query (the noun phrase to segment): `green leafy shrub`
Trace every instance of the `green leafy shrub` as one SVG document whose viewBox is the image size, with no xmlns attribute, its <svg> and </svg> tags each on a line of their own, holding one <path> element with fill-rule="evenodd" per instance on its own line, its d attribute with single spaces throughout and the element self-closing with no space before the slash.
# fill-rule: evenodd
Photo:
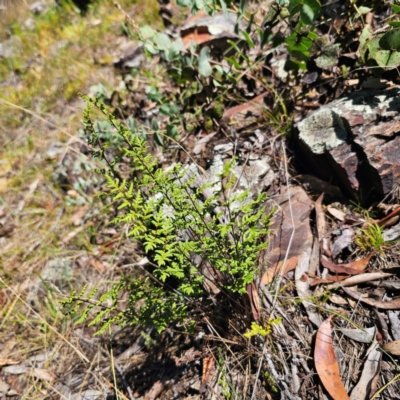
<svg viewBox="0 0 400 400">
<path fill-rule="evenodd" d="M 109 191 L 104 196 L 111 196 L 113 202 L 118 202 L 120 212 L 113 222 L 118 225 L 130 225 L 128 236 L 141 241 L 144 249 L 156 266 L 149 274 L 153 279 L 124 278 L 97 301 L 92 301 L 96 291 L 91 292 L 85 300 L 91 302 L 89 306 L 82 309 L 79 321 L 87 320 L 90 310 L 98 308 L 91 324 L 99 324 L 101 333 L 112 323 L 124 324 L 152 324 L 161 332 L 170 323 L 185 321 L 191 302 L 196 299 L 220 293 L 230 296 L 239 296 L 246 292 L 246 286 L 254 280 L 257 269 L 256 261 L 259 251 L 266 248 L 269 225 L 271 215 L 265 211 L 266 194 L 261 194 L 253 201 L 248 190 L 231 194 L 236 181 L 233 171 L 235 160 L 226 163 L 218 180 L 202 184 L 200 188 L 195 188 L 196 173 L 191 173 L 191 169 L 178 164 L 168 170 L 160 168 L 156 160 L 148 151 L 145 140 L 140 137 L 140 131 L 134 132 L 121 124 L 99 101 L 87 98 L 88 106 L 85 112 L 84 126 L 90 137 L 90 145 L 99 147 L 92 154 L 105 162 L 106 167 L 100 171 L 105 177 Z M 111 160 L 106 150 L 109 143 L 101 143 L 96 127 L 89 116 L 92 103 L 99 108 L 124 142 L 121 152 Z M 121 180 L 114 167 L 122 157 L 129 159 L 135 175 L 129 180 Z M 118 294 L 122 291 L 129 292 L 129 307 L 124 311 L 117 311 Z M 83 303 L 84 291 L 77 296 L 73 294 L 64 304 L 70 304 L 76 299 L 72 312 L 77 313 Z M 113 304 L 107 307 L 101 306 L 108 300 Z M 142 306 L 137 306 L 138 302 L 143 302 Z"/>
</svg>

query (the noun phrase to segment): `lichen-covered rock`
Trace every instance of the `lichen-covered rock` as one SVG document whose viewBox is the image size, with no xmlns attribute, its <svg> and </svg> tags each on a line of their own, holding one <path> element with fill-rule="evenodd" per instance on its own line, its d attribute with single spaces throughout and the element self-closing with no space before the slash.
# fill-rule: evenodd
<svg viewBox="0 0 400 400">
<path fill-rule="evenodd" d="M 389 90 L 375 90 L 363 91 L 350 94 L 334 102 L 322 107 L 297 125 L 300 144 L 314 171 L 326 180 L 340 183 L 343 188 L 352 196 L 360 198 L 365 203 L 381 198 L 389 193 L 400 181 L 400 112 L 400 88 L 397 87 Z"/>
<path fill-rule="evenodd" d="M 349 136 L 346 130 L 339 114 L 329 109 L 320 109 L 298 124 L 298 128 L 300 133 L 299 137 L 310 149 L 315 154 L 321 154 L 335 148 L 349 140 Z"/>
</svg>

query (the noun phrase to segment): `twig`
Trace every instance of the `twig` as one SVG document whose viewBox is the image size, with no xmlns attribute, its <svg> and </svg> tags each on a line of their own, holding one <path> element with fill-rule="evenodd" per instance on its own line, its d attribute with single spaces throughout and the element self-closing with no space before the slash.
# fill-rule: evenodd
<svg viewBox="0 0 400 400">
<path fill-rule="evenodd" d="M 263 360 L 261 356 L 260 359 L 258 369 L 255 378 L 253 392 L 251 398 L 251 400 L 256 400 L 257 386 L 257 384 L 261 369 L 262 365 L 262 362 Z M 265 348 L 265 343 L 264 346 Z"/>
<path fill-rule="evenodd" d="M 113 361 L 115 368 L 118 372 L 120 374 L 121 378 L 126 390 L 127 390 L 129 397 L 130 400 L 134 400 L 134 397 L 131 389 L 126 380 L 122 370 L 119 366 L 118 364 L 117 364 Z"/>
<path fill-rule="evenodd" d="M 284 383 L 284 378 L 281 378 L 277 372 L 274 365 L 273 361 L 272 361 L 270 353 L 268 353 L 264 346 L 263 351 L 264 355 L 272 375 L 278 386 L 281 386 L 282 390 L 285 394 L 288 399 L 293 400 L 300 400 L 300 398 L 296 396 L 292 395 L 288 388 L 288 386 L 285 381 Z"/>
<path fill-rule="evenodd" d="M 294 335 L 295 335 L 303 345 L 307 345 L 303 338 L 301 337 L 297 331 L 293 326 L 291 321 L 286 315 L 280 307 L 279 305 L 275 305 L 276 310 L 283 318 L 288 324 L 292 330 Z M 268 303 L 273 304 L 274 300 L 266 288 L 264 284 L 260 282 L 260 287 L 262 291 L 264 302 L 264 304 L 268 310 L 272 313 L 271 307 L 270 307 Z M 279 328 L 280 325 L 275 326 Z"/>
</svg>

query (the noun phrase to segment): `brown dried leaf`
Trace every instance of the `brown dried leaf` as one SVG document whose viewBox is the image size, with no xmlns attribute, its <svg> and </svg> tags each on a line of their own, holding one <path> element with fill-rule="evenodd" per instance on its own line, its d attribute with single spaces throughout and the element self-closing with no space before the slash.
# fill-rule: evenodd
<svg viewBox="0 0 400 400">
<path fill-rule="evenodd" d="M 263 93 L 246 102 L 230 108 L 226 109 L 223 114 L 222 119 L 226 124 L 232 125 L 238 130 L 250 125 L 256 120 L 263 117 L 263 113 L 265 108 L 264 97 L 270 93 L 267 91 Z"/>
<path fill-rule="evenodd" d="M 249 298 L 252 312 L 254 320 L 258 322 L 261 317 L 261 303 L 260 298 L 258 294 L 258 291 L 254 283 L 252 283 L 247 286 L 247 291 Z"/>
<path fill-rule="evenodd" d="M 314 360 L 317 372 L 323 385 L 327 391 L 334 400 L 343 400 L 350 399 L 341 380 L 339 368 L 334 351 L 332 338 L 331 321 L 334 315 L 331 315 L 328 319 L 323 322 L 320 326 L 317 333 L 314 354 Z"/>
<path fill-rule="evenodd" d="M 284 192 L 278 196 L 274 197 L 271 206 L 277 209 L 272 218 L 271 229 L 272 233 L 269 244 L 270 250 L 267 255 L 267 260 L 268 265 L 275 265 L 287 257 L 289 259 L 295 256 L 299 256 L 313 245 L 314 237 L 310 225 L 310 213 L 313 207 L 313 203 L 304 190 L 299 186 L 296 187 L 284 188 Z M 291 201 L 287 201 L 290 195 Z"/>
<path fill-rule="evenodd" d="M 0 367 L 2 367 L 6 365 L 15 365 L 20 363 L 20 361 L 17 361 L 12 359 L 4 358 L 0 358 Z"/>
<path fill-rule="evenodd" d="M 90 265 L 96 269 L 99 273 L 104 273 L 108 270 L 106 268 L 100 260 L 93 258 L 91 258 L 90 261 Z"/>
<path fill-rule="evenodd" d="M 165 383 L 164 383 L 159 380 L 155 382 L 151 388 L 143 398 L 143 400 L 156 400 L 163 390 L 165 386 Z"/>
<path fill-rule="evenodd" d="M 187 47 L 191 41 L 195 41 L 198 45 L 218 39 L 232 39 L 238 36 L 234 33 L 234 25 L 233 14 L 230 14 L 230 18 L 226 19 L 222 13 L 211 16 L 207 15 L 202 9 L 196 14 L 188 18 L 185 22 L 181 29 L 181 35 L 184 46 Z"/>
<path fill-rule="evenodd" d="M 320 241 L 325 234 L 326 230 L 326 225 L 325 216 L 324 212 L 322 208 L 322 202 L 324 197 L 324 193 L 322 193 L 318 198 L 314 205 L 315 206 L 316 216 L 316 223 L 317 227 L 318 237 Z"/>
<path fill-rule="evenodd" d="M 359 293 L 357 292 L 344 287 L 342 287 L 342 290 L 350 296 L 357 300 L 374 307 L 381 309 L 392 310 L 396 309 L 400 309 L 400 298 L 397 298 L 391 301 L 386 302 L 370 298 L 364 297 Z"/>
<path fill-rule="evenodd" d="M 211 379 L 215 370 L 215 360 L 212 354 L 211 356 L 204 357 L 203 362 L 202 380 L 201 381 L 200 393 L 204 392 L 208 383 Z"/>
<path fill-rule="evenodd" d="M 389 226 L 392 222 L 394 217 L 395 217 L 400 215 L 400 207 L 397 208 L 385 217 L 375 222 L 381 227 Z"/>
<path fill-rule="evenodd" d="M 261 282 L 265 285 L 266 285 L 272 282 L 275 276 L 275 275 L 279 274 L 280 275 L 284 275 L 288 272 L 296 268 L 297 263 L 300 256 L 296 256 L 289 258 L 286 262 L 282 261 L 279 262 L 265 272 L 261 280 Z"/>
<path fill-rule="evenodd" d="M 342 281 L 349 277 L 346 275 L 334 275 L 327 274 L 325 278 L 322 278 L 316 277 L 311 281 L 310 282 L 310 286 L 315 286 L 321 284 L 332 284 L 335 282 L 336 285 L 340 285 L 340 281 Z"/>
<path fill-rule="evenodd" d="M 373 253 L 368 256 L 364 258 L 345 264 L 337 264 L 330 261 L 324 256 L 321 256 L 321 264 L 332 272 L 336 274 L 342 274 L 355 275 L 359 274 L 364 271 L 374 253 Z"/>
<path fill-rule="evenodd" d="M 6 290 L 2 289 L 0 291 L 0 308 L 4 306 L 7 300 L 7 296 L 5 291 Z"/>
<path fill-rule="evenodd" d="M 396 356 L 400 355 L 400 340 L 395 340 L 382 345 L 382 349 L 387 352 L 391 354 Z"/>
</svg>

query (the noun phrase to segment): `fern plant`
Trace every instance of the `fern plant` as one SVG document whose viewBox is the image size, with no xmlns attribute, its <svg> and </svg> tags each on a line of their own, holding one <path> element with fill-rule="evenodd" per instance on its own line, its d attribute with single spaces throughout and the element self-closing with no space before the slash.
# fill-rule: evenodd
<svg viewBox="0 0 400 400">
<path fill-rule="evenodd" d="M 195 187 L 196 174 L 178 163 L 167 171 L 160 168 L 156 160 L 148 151 L 145 140 L 121 124 L 99 101 L 84 97 L 88 104 L 84 116 L 84 124 L 89 136 L 89 143 L 97 148 L 92 155 L 103 160 L 107 167 L 100 171 L 105 177 L 112 200 L 119 203 L 119 214 L 114 220 L 114 224 L 130 226 L 128 236 L 141 242 L 157 268 L 150 272 L 154 280 L 123 277 L 120 282 L 98 300 L 93 302 L 95 292 L 90 293 L 89 304 L 81 312 L 80 322 L 88 318 L 89 312 L 98 308 L 91 324 L 99 324 L 101 333 L 111 324 L 151 324 L 161 331 L 171 323 L 185 320 L 192 301 L 199 297 L 206 298 L 219 293 L 231 296 L 240 295 L 246 292 L 246 286 L 254 280 L 257 270 L 256 261 L 259 251 L 266 248 L 271 215 L 265 211 L 266 194 L 260 194 L 256 199 L 252 199 L 248 190 L 227 195 L 228 191 L 232 190 L 236 180 L 233 170 L 235 160 L 226 163 L 218 179 Z M 107 144 L 100 141 L 90 115 L 93 104 L 98 108 L 123 139 L 124 145 L 122 152 L 111 159 L 106 154 Z M 120 180 L 115 167 L 120 158 L 129 159 L 134 170 L 134 176 L 128 180 Z M 122 291 L 129 291 L 129 308 L 123 312 L 117 310 L 118 294 Z M 75 300 L 74 314 L 83 307 L 83 291 L 77 297 L 75 293 L 64 303 L 69 305 Z M 102 307 L 105 301 L 111 302 L 112 306 Z M 144 305 L 136 307 L 140 300 Z"/>
</svg>

